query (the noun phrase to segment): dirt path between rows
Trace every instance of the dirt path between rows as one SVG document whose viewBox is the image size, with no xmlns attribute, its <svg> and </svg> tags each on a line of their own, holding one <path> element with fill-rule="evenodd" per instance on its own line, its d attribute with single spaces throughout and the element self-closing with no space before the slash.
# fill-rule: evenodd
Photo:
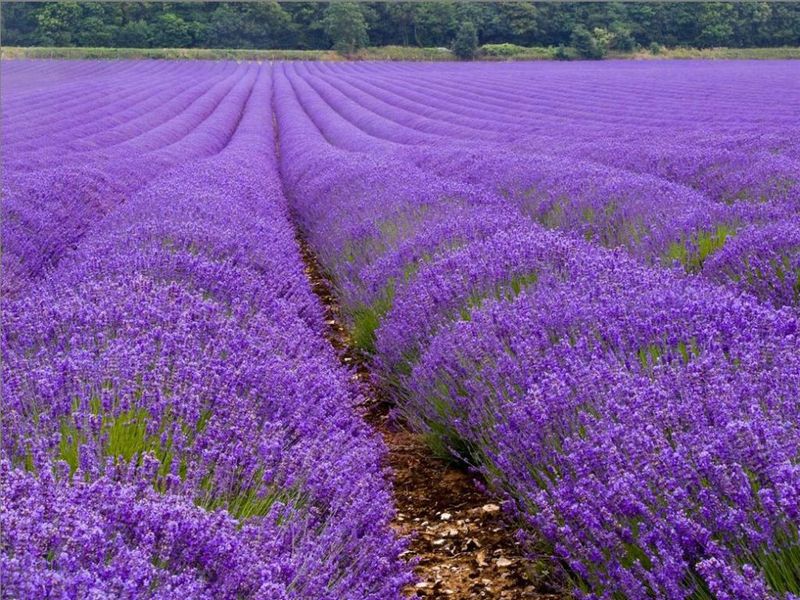
<svg viewBox="0 0 800 600">
<path fill-rule="evenodd" d="M 327 336 L 343 363 L 351 369 L 362 390 L 364 417 L 382 436 L 388 449 L 386 462 L 391 471 L 397 514 L 393 526 L 400 536 L 412 538 L 407 557 L 419 560 L 415 572 L 419 580 L 406 591 L 411 598 L 472 600 L 483 599 L 503 599 L 564 600 L 567 596 L 558 592 L 553 577 L 542 563 L 533 563 L 522 558 L 519 546 L 508 526 L 503 522 L 500 507 L 477 489 L 470 475 L 433 456 L 419 436 L 390 421 L 388 404 L 383 400 L 381 391 L 372 380 L 365 358 L 352 348 L 330 285 L 308 244 L 302 238 L 298 238 L 306 273 L 314 291 L 322 300 L 326 312 Z"/>
</svg>

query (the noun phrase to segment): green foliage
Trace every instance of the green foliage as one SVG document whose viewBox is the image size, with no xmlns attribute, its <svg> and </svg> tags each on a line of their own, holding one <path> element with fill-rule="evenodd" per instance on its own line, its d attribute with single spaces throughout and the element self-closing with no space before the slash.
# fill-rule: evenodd
<svg viewBox="0 0 800 600">
<path fill-rule="evenodd" d="M 443 374 L 436 384 L 436 390 L 427 399 L 427 404 L 436 414 L 422 417 L 421 422 L 425 443 L 435 456 L 459 467 L 468 467 L 485 463 L 481 459 L 482 453 L 477 445 L 461 436 L 453 424 L 462 421 L 465 415 L 457 408 L 462 403 L 457 399 L 467 397 L 468 393 L 461 383 Z M 411 419 L 418 419 L 418 415 L 410 415 Z"/>
<path fill-rule="evenodd" d="M 608 49 L 614 45 L 616 41 L 616 35 L 611 31 L 603 27 L 596 27 L 592 29 L 592 37 L 595 39 L 597 46 L 600 50 L 603 56 L 607 53 Z"/>
<path fill-rule="evenodd" d="M 192 38 L 190 27 L 184 19 L 172 13 L 164 13 L 157 18 L 153 25 L 153 30 L 151 41 L 152 46 L 157 47 L 186 47 L 191 44 Z"/>
<path fill-rule="evenodd" d="M 145 408 L 135 407 L 116 413 L 104 410 L 99 399 L 95 397 L 90 402 L 89 408 L 92 415 L 100 418 L 100 437 L 102 444 L 100 451 L 103 457 L 109 457 L 129 463 L 134 459 L 138 460 L 146 453 L 150 453 L 162 463 L 158 475 L 164 475 L 169 471 L 174 454 L 172 434 L 165 434 L 175 423 L 174 417 L 165 413 L 157 423 L 152 416 Z M 78 469 L 80 446 L 87 442 L 87 433 L 77 425 L 71 416 L 66 416 L 61 420 L 60 427 L 59 458 L 69 464 L 72 472 Z M 185 439 L 190 440 L 203 431 L 212 415 L 211 411 L 205 410 L 199 417 L 196 423 L 181 425 Z M 76 401 L 73 405 L 73 413 L 78 412 L 80 408 Z"/>
<path fill-rule="evenodd" d="M 158 2 L 56 2 L 28 3 L 2 2 L 1 37 L 5 46 L 155 47 L 184 48 L 285 48 L 326 50 L 342 38 L 346 53 L 366 45 L 365 31 L 375 46 L 391 45 L 445 48 L 453 45 L 462 23 L 472 22 L 485 44 L 512 44 L 522 47 L 566 47 L 556 52 L 559 58 L 570 58 L 571 39 L 576 28 L 582 41 L 594 52 L 590 38 L 614 51 L 628 52 L 638 47 L 705 47 L 724 46 L 734 48 L 796 46 L 800 37 L 800 4 L 752 2 L 730 3 L 522 3 L 514 2 L 460 3 L 449 1 L 402 3 L 368 3 L 358 4 L 309 2 L 283 3 L 270 0 L 255 2 L 162 3 Z M 334 27 L 328 21 L 329 16 L 338 13 L 342 21 Z"/>
<path fill-rule="evenodd" d="M 612 37 L 610 47 L 617 51 L 626 52 L 630 52 L 636 50 L 636 41 L 631 30 L 623 24 L 615 23 L 612 27 L 611 31 Z"/>
<path fill-rule="evenodd" d="M 458 20 L 455 3 L 450 2 L 424 2 L 416 6 L 413 15 L 413 22 L 414 44 L 422 46 L 450 46 L 458 26 Z"/>
<path fill-rule="evenodd" d="M 123 47 L 134 48 L 145 48 L 149 46 L 150 39 L 152 38 L 152 28 L 146 21 L 142 20 L 132 21 L 127 23 L 120 28 L 116 39 L 118 44 Z"/>
<path fill-rule="evenodd" d="M 692 358 L 700 355 L 700 351 L 694 339 L 691 339 L 688 344 L 682 341 L 674 344 L 665 341 L 662 343 L 651 343 L 638 349 L 637 356 L 640 365 L 643 370 L 648 371 L 652 369 L 656 365 L 678 361 L 683 364 L 689 363 Z"/>
<path fill-rule="evenodd" d="M 764 574 L 770 589 L 781 595 L 792 594 L 796 595 L 800 594 L 800 542 L 796 526 L 792 526 L 788 533 L 780 536 L 775 548 L 762 550 L 759 554 L 751 558 L 752 563 Z"/>
<path fill-rule="evenodd" d="M 151 415 L 144 409 L 132 408 L 115 416 L 104 414 L 98 402 L 93 402 L 92 413 L 102 418 L 101 429 L 104 436 L 103 455 L 121 460 L 127 463 L 146 452 L 153 452 L 164 464 L 171 453 L 169 448 L 162 445 L 160 433 L 165 423 L 156 434 L 148 434 L 148 427 L 151 423 Z M 61 423 L 60 434 L 59 457 L 70 465 L 73 472 L 77 469 L 79 460 L 79 448 L 86 440 L 86 435 L 76 427 L 70 418 L 64 418 Z"/>
<path fill-rule="evenodd" d="M 455 58 L 451 50 L 446 48 L 425 48 L 391 45 L 387 46 L 371 47 L 359 50 L 355 55 L 356 58 L 366 60 L 410 61 L 450 61 Z"/>
<path fill-rule="evenodd" d="M 162 491 L 163 477 L 170 472 L 175 455 L 172 436 L 166 434 L 175 423 L 175 419 L 168 414 L 163 416 L 158 423 L 146 409 L 134 407 L 116 414 L 104 411 L 99 400 L 93 399 L 90 406 L 91 413 L 100 418 L 101 456 L 128 463 L 141 460 L 142 456 L 149 453 L 161 463 L 153 486 Z M 247 479 L 240 477 L 237 484 L 225 493 L 215 492 L 213 487 L 214 469 L 213 465 L 204 478 L 203 494 L 195 499 L 197 504 L 209 510 L 225 508 L 236 518 L 241 520 L 267 515 L 276 501 L 294 509 L 301 508 L 307 504 L 307 499 L 299 486 L 288 490 L 272 485 L 266 485 L 263 480 L 263 471 L 259 470 Z M 87 434 L 75 424 L 71 417 L 63 417 L 60 426 L 59 458 L 69 464 L 72 474 L 78 469 L 81 444 L 87 443 Z M 188 442 L 205 429 L 213 414 L 209 409 L 200 414 L 196 422 L 181 425 L 182 432 Z M 178 472 L 184 477 L 186 469 L 185 458 Z M 33 470 L 32 460 L 26 458 L 25 468 Z M 74 410 L 79 408 L 76 403 Z"/>
<path fill-rule="evenodd" d="M 374 353 L 376 338 L 375 333 L 380 324 L 381 319 L 385 316 L 392 307 L 395 293 L 395 285 L 394 280 L 390 279 L 381 295 L 370 305 L 363 305 L 353 309 L 353 326 L 351 332 L 352 344 L 359 350 L 369 353 Z"/>
<path fill-rule="evenodd" d="M 121 458 L 126 464 L 136 455 L 148 450 L 160 448 L 160 442 L 156 436 L 148 436 L 147 430 L 151 417 L 145 409 L 132 409 L 112 419 L 107 419 L 106 428 L 108 437 L 106 451 L 109 456 Z"/>
<path fill-rule="evenodd" d="M 543 47 L 526 47 L 508 43 L 502 44 L 485 44 L 480 47 L 478 54 L 483 58 L 505 60 L 546 60 L 553 59 L 556 53 L 556 49 Z"/>
<path fill-rule="evenodd" d="M 573 60 L 579 57 L 574 49 L 575 48 L 568 47 L 561 44 L 555 49 L 554 56 L 555 60 Z"/>
<path fill-rule="evenodd" d="M 718 3 L 709 3 L 704 5 L 700 15 L 699 24 L 701 30 L 696 42 L 699 47 L 707 47 L 722 46 L 734 35 L 734 28 L 730 18 L 734 9 L 731 5 Z"/>
<path fill-rule="evenodd" d="M 502 44 L 487 44 L 481 47 L 481 53 L 487 56 L 502 57 L 512 57 L 524 53 L 527 49 L 521 46 L 509 43 L 504 43 Z"/>
<path fill-rule="evenodd" d="M 82 28 L 82 11 L 79 5 L 73 2 L 47 4 L 35 14 L 35 18 L 38 25 L 37 33 L 42 43 L 46 45 L 59 45 L 68 46 L 76 43 Z"/>
<path fill-rule="evenodd" d="M 458 467 L 469 468 L 480 463 L 476 457 L 480 456 L 479 447 L 460 435 L 454 428 L 448 424 L 452 422 L 453 414 L 447 414 L 450 406 L 439 399 L 430 399 L 432 406 L 442 415 L 441 419 L 426 420 L 426 432 L 423 437 L 426 445 L 434 456 Z"/>
<path fill-rule="evenodd" d="M 263 470 L 259 470 L 247 481 L 240 482 L 230 493 L 219 495 L 210 493 L 196 500 L 196 504 L 209 511 L 225 508 L 229 514 L 241 522 L 251 518 L 267 516 L 275 503 L 278 502 L 291 510 L 300 509 L 308 504 L 307 495 L 301 491 L 299 485 L 294 489 L 283 489 L 274 485 L 264 485 L 263 480 Z M 210 476 L 205 480 L 205 487 L 209 488 Z"/>
<path fill-rule="evenodd" d="M 575 50 L 579 57 L 586 59 L 602 59 L 607 50 L 607 37 L 604 30 L 591 32 L 582 25 L 578 25 L 572 31 L 570 39 L 570 44 Z"/>
<path fill-rule="evenodd" d="M 481 308 L 486 300 L 493 298 L 500 301 L 511 301 L 519 295 L 522 291 L 536 283 L 538 280 L 538 272 L 529 272 L 531 273 L 520 274 L 512 276 L 509 280 L 495 285 L 493 289 L 489 290 L 476 291 L 468 297 L 466 303 L 457 313 L 461 320 L 468 321 L 472 319 L 472 312 Z"/>
<path fill-rule="evenodd" d="M 453 52 L 460 60 L 472 60 L 476 55 L 478 48 L 478 36 L 476 27 L 472 22 L 466 21 L 460 25 L 458 32 L 453 43 Z"/>
<path fill-rule="evenodd" d="M 367 45 L 368 41 L 367 25 L 360 5 L 352 2 L 332 2 L 325 12 L 324 21 L 324 27 L 326 34 L 330 37 L 334 50 L 341 54 L 348 55 Z"/>
<path fill-rule="evenodd" d="M 672 243 L 667 253 L 667 258 L 670 262 L 677 261 L 681 263 L 688 272 L 699 272 L 707 258 L 722 247 L 727 239 L 734 233 L 733 229 L 726 225 L 718 225 L 714 231 L 701 231 L 691 239 Z"/>
</svg>

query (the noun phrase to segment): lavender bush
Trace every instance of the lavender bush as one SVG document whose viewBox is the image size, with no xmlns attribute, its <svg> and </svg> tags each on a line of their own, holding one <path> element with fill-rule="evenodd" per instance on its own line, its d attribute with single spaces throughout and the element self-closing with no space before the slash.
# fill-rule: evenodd
<svg viewBox="0 0 800 600">
<path fill-rule="evenodd" d="M 276 74 L 275 108 L 281 143 L 281 173 L 300 222 L 337 285 L 357 343 L 368 352 L 407 422 L 426 435 L 434 448 L 476 468 L 505 502 L 525 538 L 543 534 L 579 598 L 793 598 L 800 594 L 798 463 L 800 371 L 796 306 L 797 120 L 790 107 L 800 93 L 789 63 L 769 63 L 759 72 L 748 64 L 610 65 L 457 66 L 292 64 Z M 762 89 L 778 85 L 785 101 L 768 103 Z M 735 72 L 740 102 L 728 102 L 725 93 Z"/>
<path fill-rule="evenodd" d="M 392 502 L 381 460 L 383 448 L 352 407 L 360 394 L 324 339 L 322 310 L 306 279 L 293 228 L 299 226 L 331 278 L 352 334 L 406 421 L 442 453 L 469 465 L 501 500 L 527 549 L 543 537 L 577 598 L 790 599 L 800 597 L 800 324 L 797 311 L 800 190 L 800 88 L 794 65 L 782 62 L 435 65 L 32 62 L 3 63 L 3 290 L 2 585 L 8 597 L 100 596 L 318 598 L 397 598 L 410 576 L 391 528 Z"/>
<path fill-rule="evenodd" d="M 566 73 L 563 65 L 441 67 L 434 75 L 415 65 L 375 65 L 366 78 L 356 65 L 293 64 L 284 67 L 289 85 L 325 139 L 341 149 L 364 152 L 388 151 L 392 165 L 409 164 L 442 177 L 484 187 L 484 193 L 509 198 L 525 215 L 545 225 L 579 235 L 610 247 L 623 246 L 649 264 L 680 264 L 689 272 L 702 272 L 707 259 L 745 226 L 779 222 L 800 210 L 800 170 L 797 120 L 791 108 L 800 94 L 790 63 L 727 63 L 723 65 L 697 62 L 669 71 L 652 65 L 604 64 L 582 71 L 580 83 Z M 739 102 L 726 102 L 728 81 L 739 80 Z M 770 102 L 762 93 L 777 86 L 784 94 L 784 102 Z M 692 98 L 704 98 L 690 107 L 671 92 L 678 87 Z M 564 102 L 566 81 L 573 96 Z M 630 80 L 641 84 L 628 90 Z"/>
<path fill-rule="evenodd" d="M 199 70 L 208 90 L 224 90 L 209 104 L 168 105 L 177 115 L 152 115 L 91 133 L 87 122 L 70 125 L 67 119 L 52 119 L 53 130 L 80 130 L 107 146 L 82 152 L 70 141 L 34 169 L 11 151 L 11 190 L 26 176 L 34 181 L 72 161 L 78 167 L 58 175 L 79 186 L 91 168 L 102 171 L 91 197 L 111 203 L 99 209 L 69 189 L 35 188 L 48 195 L 42 205 L 34 205 L 35 193 L 21 193 L 3 209 L 12 216 L 6 241 L 22 270 L 12 271 L 23 283 L 3 305 L 2 588 L 5 597 L 104 597 L 397 598 L 410 579 L 408 566 L 397 557 L 404 548 L 388 526 L 394 511 L 381 460 L 385 448 L 352 408 L 359 394 L 323 336 L 322 310 L 306 278 L 277 171 L 271 110 L 272 82 L 270 66 L 197 65 L 183 67 L 191 80 Z M 178 65 L 128 65 L 144 86 L 168 78 Z M 19 69 L 47 69 L 25 63 L 10 67 L 12 85 Z M 113 92 L 119 73 L 100 71 Z M 156 135 L 159 119 L 171 125 Z M 65 98 L 76 92 L 67 84 Z"/>
</svg>

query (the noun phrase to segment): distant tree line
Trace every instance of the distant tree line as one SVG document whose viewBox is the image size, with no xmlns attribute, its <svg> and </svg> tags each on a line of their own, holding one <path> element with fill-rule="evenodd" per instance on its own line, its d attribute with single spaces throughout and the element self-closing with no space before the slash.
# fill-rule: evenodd
<svg viewBox="0 0 800 600">
<path fill-rule="evenodd" d="M 151 48 L 336 49 L 345 53 L 363 46 L 403 45 L 452 48 L 468 59 L 475 44 L 509 43 L 524 46 L 577 46 L 583 55 L 601 54 L 607 49 L 625 50 L 656 45 L 704 47 L 763 47 L 800 45 L 800 4 L 755 2 L 737 3 L 558 3 L 513 2 L 479 3 L 438 2 L 366 3 L 331 2 L 281 3 L 269 1 L 246 3 L 141 3 L 57 2 L 38 4 L 3 2 L 1 41 L 8 46 L 62 46 Z"/>
</svg>

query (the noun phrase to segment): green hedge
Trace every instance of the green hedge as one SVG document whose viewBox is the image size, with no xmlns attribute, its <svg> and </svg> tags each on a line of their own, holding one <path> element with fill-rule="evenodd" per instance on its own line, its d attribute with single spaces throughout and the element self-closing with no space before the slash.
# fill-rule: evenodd
<svg viewBox="0 0 800 600">
<path fill-rule="evenodd" d="M 344 57 L 332 51 L 314 50 L 245 50 L 223 49 L 167 49 L 8 47 L 0 48 L 0 55 L 4 59 L 43 58 L 74 59 L 167 59 L 208 60 L 366 60 L 443 61 L 455 60 L 453 53 L 447 48 L 426 48 L 395 46 L 363 48 L 350 56 Z M 643 48 L 630 53 L 610 52 L 606 58 L 651 60 L 670 59 L 800 59 L 800 47 L 783 47 L 779 48 L 717 48 L 707 49 L 685 48 L 661 48 L 657 55 Z M 571 47 L 525 47 L 511 44 L 487 44 L 480 47 L 477 59 L 487 61 L 510 60 L 531 60 L 576 59 L 577 55 Z"/>
</svg>

